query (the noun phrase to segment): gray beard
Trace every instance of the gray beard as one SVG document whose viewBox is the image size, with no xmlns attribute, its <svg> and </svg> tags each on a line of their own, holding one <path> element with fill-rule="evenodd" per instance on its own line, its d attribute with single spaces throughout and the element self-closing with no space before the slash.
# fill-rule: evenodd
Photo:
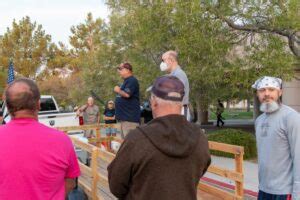
<svg viewBox="0 0 300 200">
<path fill-rule="evenodd" d="M 270 103 L 262 103 L 260 106 L 260 111 L 266 113 L 271 113 L 277 111 L 280 107 L 279 103 L 275 101 L 274 101 Z"/>
</svg>

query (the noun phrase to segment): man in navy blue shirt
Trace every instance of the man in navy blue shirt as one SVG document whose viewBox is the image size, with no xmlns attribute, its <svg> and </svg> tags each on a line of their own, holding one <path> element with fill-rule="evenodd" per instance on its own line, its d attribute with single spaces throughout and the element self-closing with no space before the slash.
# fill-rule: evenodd
<svg viewBox="0 0 300 200">
<path fill-rule="evenodd" d="M 120 86 L 115 86 L 113 91 L 117 94 L 115 102 L 116 110 L 116 118 L 121 125 L 121 134 L 122 138 L 125 138 L 129 131 L 136 128 L 140 122 L 140 109 L 139 88 L 139 84 L 137 79 L 133 76 L 132 67 L 130 63 L 123 63 L 118 67 L 118 71 L 120 75 L 124 80 L 123 84 Z"/>
</svg>

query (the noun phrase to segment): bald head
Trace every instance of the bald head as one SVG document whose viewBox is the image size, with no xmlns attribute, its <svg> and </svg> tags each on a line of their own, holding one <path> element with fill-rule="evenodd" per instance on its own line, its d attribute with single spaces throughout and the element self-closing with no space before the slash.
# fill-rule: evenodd
<svg viewBox="0 0 300 200">
<path fill-rule="evenodd" d="M 5 92 L 5 95 L 7 107 L 10 114 L 14 117 L 17 111 L 28 111 L 34 113 L 38 112 L 39 106 L 40 93 L 38 88 L 34 81 L 25 78 L 21 78 L 16 80 L 8 86 Z"/>
<path fill-rule="evenodd" d="M 171 50 L 166 52 L 162 55 L 162 64 L 160 65 L 161 71 L 166 71 L 170 73 L 171 72 L 177 68 L 178 64 L 178 55 L 176 51 Z"/>
<path fill-rule="evenodd" d="M 165 57 L 177 62 L 178 62 L 178 53 L 175 51 L 171 50 L 166 52 L 163 54 L 163 57 Z"/>
<path fill-rule="evenodd" d="M 89 106 L 93 106 L 94 104 L 94 98 L 93 97 L 89 97 L 87 101 L 87 103 Z"/>
</svg>

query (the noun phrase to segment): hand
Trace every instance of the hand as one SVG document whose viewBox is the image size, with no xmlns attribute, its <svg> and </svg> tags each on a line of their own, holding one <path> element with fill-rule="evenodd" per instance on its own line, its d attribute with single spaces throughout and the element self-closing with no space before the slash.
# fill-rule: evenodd
<svg viewBox="0 0 300 200">
<path fill-rule="evenodd" d="M 115 86 L 114 88 L 114 92 L 117 93 L 119 93 L 121 90 L 119 86 Z"/>
<path fill-rule="evenodd" d="M 80 109 L 79 108 L 76 112 L 76 115 L 79 116 L 82 114 L 82 110 Z"/>
</svg>

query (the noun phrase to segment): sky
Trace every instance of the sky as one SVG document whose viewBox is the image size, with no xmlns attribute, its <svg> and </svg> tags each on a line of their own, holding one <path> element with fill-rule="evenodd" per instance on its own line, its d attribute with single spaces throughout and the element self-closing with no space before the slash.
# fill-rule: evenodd
<svg viewBox="0 0 300 200">
<path fill-rule="evenodd" d="M 76 25 L 84 22 L 88 12 L 92 13 L 94 18 L 99 17 L 106 19 L 109 15 L 109 11 L 103 0 L 0 0 L 0 35 L 2 35 L 7 31 L 7 27 L 11 27 L 14 18 L 18 21 L 25 16 L 29 16 L 32 22 L 35 21 L 39 24 L 41 24 L 46 33 L 52 35 L 52 41 L 55 42 L 61 41 L 69 46 L 69 37 L 71 34 L 70 29 L 72 25 Z"/>
</svg>

